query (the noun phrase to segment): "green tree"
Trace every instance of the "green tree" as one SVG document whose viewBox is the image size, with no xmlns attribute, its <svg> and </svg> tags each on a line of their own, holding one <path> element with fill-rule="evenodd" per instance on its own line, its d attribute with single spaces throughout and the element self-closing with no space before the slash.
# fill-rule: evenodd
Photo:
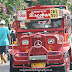
<svg viewBox="0 0 72 72">
<path fill-rule="evenodd" d="M 16 9 L 17 10 L 22 10 L 27 6 L 24 6 L 28 4 L 25 2 L 23 1 L 25 0 L 1 0 L 0 3 L 0 17 L 1 21 L 2 19 L 6 21 L 6 24 L 10 23 L 9 22 L 9 17 L 13 15 L 14 15 L 15 11 L 14 13 L 15 4 L 17 6 Z M 4 13 L 3 7 L 6 7 L 6 13 Z M 24 5 L 24 3 L 25 3 L 25 4 Z"/>
<path fill-rule="evenodd" d="M 67 3 L 68 8 L 71 12 L 72 14 L 72 4 L 69 4 Z"/>
<path fill-rule="evenodd" d="M 37 2 L 33 2 L 33 5 L 36 5 L 37 3 L 41 5 L 60 5 L 61 2 L 64 6 L 65 4 L 66 6 L 67 0 L 37 0 Z"/>
</svg>

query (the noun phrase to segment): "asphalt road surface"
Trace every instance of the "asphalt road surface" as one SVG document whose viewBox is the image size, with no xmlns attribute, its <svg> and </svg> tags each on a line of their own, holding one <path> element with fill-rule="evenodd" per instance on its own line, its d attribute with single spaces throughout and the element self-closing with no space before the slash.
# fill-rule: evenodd
<svg viewBox="0 0 72 72">
<path fill-rule="evenodd" d="M 0 65 L 0 72 L 9 72 L 9 68 L 10 62 L 8 61 L 7 63 L 1 64 Z"/>
</svg>

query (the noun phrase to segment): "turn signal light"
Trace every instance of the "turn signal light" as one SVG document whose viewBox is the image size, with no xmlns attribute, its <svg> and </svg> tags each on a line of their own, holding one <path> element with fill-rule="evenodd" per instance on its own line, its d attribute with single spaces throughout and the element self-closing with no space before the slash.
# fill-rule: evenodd
<svg viewBox="0 0 72 72">
<path fill-rule="evenodd" d="M 17 41 L 14 41 L 14 44 L 17 44 Z"/>
</svg>

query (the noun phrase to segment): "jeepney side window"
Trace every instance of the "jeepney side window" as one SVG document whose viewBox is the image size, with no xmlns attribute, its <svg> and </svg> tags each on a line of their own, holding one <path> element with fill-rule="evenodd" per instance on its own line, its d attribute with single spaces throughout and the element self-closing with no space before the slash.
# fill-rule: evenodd
<svg viewBox="0 0 72 72">
<path fill-rule="evenodd" d="M 66 26 L 65 31 L 65 33 L 68 33 L 68 30 Z"/>
<path fill-rule="evenodd" d="M 65 33 L 68 33 L 69 31 L 69 25 L 71 25 L 71 18 L 68 14 L 67 19 L 67 23 L 66 21 L 67 25 L 66 23 L 67 27 L 65 29 Z"/>
<path fill-rule="evenodd" d="M 20 28 L 23 29 L 27 29 L 27 27 L 25 23 L 26 22 L 22 22 L 21 20 L 20 24 Z"/>
</svg>

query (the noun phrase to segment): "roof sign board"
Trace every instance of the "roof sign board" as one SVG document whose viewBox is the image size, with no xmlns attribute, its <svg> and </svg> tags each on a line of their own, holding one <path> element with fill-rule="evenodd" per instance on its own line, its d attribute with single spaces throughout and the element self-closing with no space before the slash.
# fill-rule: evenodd
<svg viewBox="0 0 72 72">
<path fill-rule="evenodd" d="M 26 21 L 27 19 L 27 17 L 26 10 L 21 10 L 17 12 L 17 20 L 20 20 L 23 21 L 21 20 Z"/>
<path fill-rule="evenodd" d="M 52 9 L 47 9 L 35 10 L 26 10 L 28 11 L 24 10 L 22 12 L 22 10 L 17 12 L 17 20 L 21 20 L 22 22 L 22 20 L 25 21 L 29 20 L 30 19 L 43 19 L 56 18 L 62 18 L 63 14 L 62 10 L 54 8 Z"/>
<path fill-rule="evenodd" d="M 57 9 L 45 9 L 41 10 L 35 10 L 27 11 L 27 19 L 40 19 L 53 18 L 62 18 L 63 14 L 61 10 Z"/>
</svg>

